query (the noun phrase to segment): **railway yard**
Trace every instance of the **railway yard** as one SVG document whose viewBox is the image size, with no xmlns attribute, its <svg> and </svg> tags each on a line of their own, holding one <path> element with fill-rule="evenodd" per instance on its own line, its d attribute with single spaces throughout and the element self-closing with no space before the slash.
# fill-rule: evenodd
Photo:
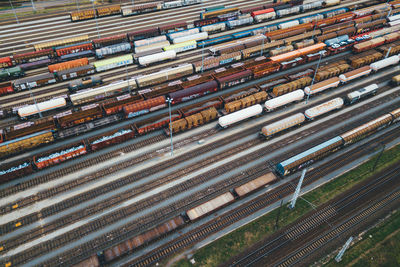
<svg viewBox="0 0 400 267">
<path fill-rule="evenodd" d="M 383 152 L 398 147 L 400 140 L 400 1 L 360 0 L 225 1 L 197 0 L 155 1 L 104 1 L 86 9 L 20 18 L 19 24 L 9 18 L 0 22 L 0 266 L 206 266 L 309 266 L 342 246 L 350 236 L 355 236 L 399 208 L 399 158 L 391 159 L 392 164 L 375 170 Z M 294 198 L 304 201 L 303 196 L 372 160 L 376 161 L 369 176 L 319 205 L 310 203 L 313 209 L 278 227 L 270 234 L 250 243 L 238 252 L 216 262 L 201 263 L 196 252 L 230 235 L 236 230 L 285 207 Z"/>
</svg>

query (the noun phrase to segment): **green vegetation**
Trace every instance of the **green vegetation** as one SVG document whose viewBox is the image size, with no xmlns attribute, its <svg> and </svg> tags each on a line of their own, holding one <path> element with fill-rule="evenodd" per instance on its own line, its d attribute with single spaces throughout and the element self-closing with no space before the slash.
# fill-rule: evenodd
<svg viewBox="0 0 400 267">
<path fill-rule="evenodd" d="M 370 266 L 400 266 L 400 212 L 397 211 L 388 219 L 382 224 L 370 230 L 364 235 L 362 240 L 349 248 L 344 255 L 341 262 L 337 263 L 333 258 L 327 265 L 328 267 L 345 266 L 363 267 Z"/>
<path fill-rule="evenodd" d="M 297 201 L 295 210 L 290 210 L 286 207 L 280 208 L 280 212 L 279 227 L 283 227 L 293 222 L 312 209 L 306 200 L 316 205 L 320 205 L 330 200 L 349 189 L 358 183 L 370 177 L 375 173 L 378 172 L 400 160 L 400 144 L 384 152 L 381 157 L 374 173 L 370 173 L 378 156 L 375 156 L 363 164 L 343 175 L 311 192 L 308 193 Z M 275 222 L 279 208 L 273 211 L 221 238 L 198 250 L 193 256 L 196 262 L 194 266 L 216 266 L 224 262 L 253 245 L 257 242 L 269 236 L 275 231 Z M 188 260 L 184 259 L 177 262 L 173 265 L 177 267 L 188 266 L 193 266 Z"/>
</svg>

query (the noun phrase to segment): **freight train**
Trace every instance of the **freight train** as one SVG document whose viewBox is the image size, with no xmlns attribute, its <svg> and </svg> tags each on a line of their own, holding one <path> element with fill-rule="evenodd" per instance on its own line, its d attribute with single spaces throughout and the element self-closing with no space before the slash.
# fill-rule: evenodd
<svg viewBox="0 0 400 267">
<path fill-rule="evenodd" d="M 107 264 L 111 264 L 116 260 L 126 255 L 130 254 L 144 246 L 178 230 L 188 224 L 212 213 L 232 203 L 238 199 L 246 196 L 258 190 L 263 187 L 271 185 L 280 179 L 272 172 L 269 172 L 250 181 L 242 185 L 225 192 L 201 204 L 186 210 L 180 215 L 168 219 L 156 226 L 152 227 L 141 233 L 137 234 L 101 251 L 78 263 L 76 266 L 86 266 L 89 264 L 96 266 Z M 307 162 L 313 162 L 321 157 L 338 149 L 343 146 L 356 142 L 365 137 L 377 131 L 398 121 L 400 117 L 400 109 L 395 110 L 376 119 L 329 140 L 323 143 L 278 164 L 275 171 L 282 176 L 287 175 L 298 168 L 300 164 Z"/>
<path fill-rule="evenodd" d="M 310 164 L 332 152 L 358 141 L 363 138 L 399 121 L 400 115 L 400 109 L 396 109 L 389 113 L 379 117 L 378 118 L 342 134 L 326 141 L 305 151 L 277 164 L 276 169 L 277 173 L 283 176 L 288 175 Z"/>
<path fill-rule="evenodd" d="M 150 29 L 98 39 L 90 41 L 86 35 L 34 45 L 37 51 L 0 59 L 3 65 L 12 66 L 18 64 L 19 68 L 13 68 L 2 70 L 0 78 L 4 80 L 24 75 L 24 70 L 50 64 L 57 60 L 62 61 L 69 60 L 76 58 L 90 56 L 94 54 L 99 58 L 117 53 L 128 52 L 135 46 L 135 52 L 141 50 L 138 54 L 116 57 L 104 60 L 87 65 L 75 64 L 71 61 L 60 64 L 64 70 L 54 73 L 57 79 L 52 78 L 50 74 L 31 77 L 26 80 L 18 81 L 18 83 L 25 83 L 25 89 L 28 83 L 33 87 L 40 86 L 58 81 L 63 81 L 76 77 L 88 75 L 92 73 L 126 65 L 138 61 L 140 65 L 146 66 L 152 63 L 175 58 L 176 54 L 170 51 L 180 52 L 193 49 L 197 46 L 202 47 L 243 37 L 252 34 L 259 33 L 260 29 L 253 30 L 211 39 L 193 44 L 195 35 L 199 35 L 201 39 L 207 38 L 207 29 L 199 27 L 176 33 L 167 34 L 168 38 L 173 42 L 184 37 L 186 42 L 171 46 L 164 36 L 153 37 L 142 43 L 140 39 L 160 35 L 161 28 Z M 350 12 L 336 18 L 330 18 L 335 14 L 347 10 L 342 8 L 337 10 L 329 11 L 310 17 L 307 23 L 303 18 L 289 22 L 304 25 L 293 30 L 309 30 L 313 27 L 309 22 L 315 23 L 319 25 L 329 25 L 344 20 L 353 19 L 360 13 Z M 355 21 L 350 25 L 358 29 L 367 30 L 383 26 L 384 21 L 377 20 L 373 26 Z M 0 90 L 0 95 L 20 90 L 19 86 L 3 86 Z M 179 23 L 162 28 L 162 29 L 182 30 L 187 28 L 187 23 Z M 268 32 L 280 28 L 281 23 L 262 28 Z M 363 21 L 376 19 L 384 15 L 383 13 L 366 17 Z M 280 43 L 275 43 L 273 47 L 278 47 L 296 40 L 290 40 Z M 268 41 L 276 41 L 276 35 L 268 37 Z M 320 36 L 321 32 L 312 33 L 312 36 Z M 208 31 L 213 32 L 212 25 L 208 25 Z M 318 21 L 319 16 L 329 18 Z M 258 43 L 246 44 L 250 47 Z M 385 10 L 383 6 L 377 10 Z M 334 33 L 330 32 L 330 36 Z"/>
<path fill-rule="evenodd" d="M 192 222 L 197 220 L 202 217 L 210 214 L 235 201 L 259 190 L 263 187 L 269 186 L 275 183 L 278 179 L 274 173 L 269 172 L 232 189 L 221 194 L 208 201 L 187 210 L 183 214 L 169 219 L 143 232 L 121 242 L 111 247 L 101 251 L 87 259 L 74 266 L 86 266 L 90 263 L 95 264 L 92 266 L 98 266 L 111 263 L 120 258 L 135 251 L 143 246 L 177 230 Z"/>
<path fill-rule="evenodd" d="M 161 1 L 149 3 L 140 4 L 129 6 L 121 7 L 121 5 L 117 5 L 97 8 L 98 9 L 91 9 L 87 10 L 77 11 L 70 12 L 70 18 L 72 22 L 80 21 L 89 19 L 93 19 L 97 17 L 101 17 L 120 14 L 123 16 L 128 16 L 141 14 L 151 12 L 185 6 L 202 3 L 202 0 L 177 0 L 167 2 Z"/>
</svg>

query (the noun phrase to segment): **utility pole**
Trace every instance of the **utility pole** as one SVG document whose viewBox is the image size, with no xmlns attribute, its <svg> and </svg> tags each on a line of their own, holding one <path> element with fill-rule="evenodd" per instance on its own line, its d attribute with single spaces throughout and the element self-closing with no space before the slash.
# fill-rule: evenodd
<svg viewBox="0 0 400 267">
<path fill-rule="evenodd" d="M 76 0 L 76 4 L 78 11 L 80 11 L 79 7 L 78 0 Z"/>
<path fill-rule="evenodd" d="M 278 225 L 280 216 L 282 205 L 283 207 L 283 198 L 282 200 L 281 195 L 279 195 L 279 197 L 281 200 L 280 206 L 278 210 L 275 224 L 275 229 L 276 231 L 279 227 L 279 223 Z"/>
<path fill-rule="evenodd" d="M 266 29 L 264 26 L 263 30 L 263 34 L 262 45 L 260 56 L 264 55 L 263 54 L 264 46 L 265 35 Z"/>
<path fill-rule="evenodd" d="M 94 3 L 95 0 L 91 0 L 92 2 L 93 9 L 95 17 L 96 25 L 97 30 L 98 38 L 100 38 L 99 29 L 97 18 L 96 12 L 95 8 Z"/>
<path fill-rule="evenodd" d="M 350 237 L 342 248 L 339 252 L 337 256 L 335 257 L 335 261 L 338 262 L 340 262 L 342 259 L 342 257 L 345 252 L 351 243 L 353 239 L 353 237 Z"/>
<path fill-rule="evenodd" d="M 304 169 L 302 173 L 301 177 L 297 186 L 294 194 L 290 205 L 289 206 L 290 209 L 293 209 L 295 206 L 297 199 L 299 195 L 304 178 L 306 173 L 307 169 Z"/>
<path fill-rule="evenodd" d="M 392 48 L 393 47 L 389 47 L 388 51 L 385 57 L 386 59 L 388 57 Z"/>
<path fill-rule="evenodd" d="M 27 83 L 28 88 L 30 95 L 33 100 L 35 105 L 41 119 L 43 117 L 38 105 L 34 96 L 31 90 L 31 87 L 29 83 Z"/>
<path fill-rule="evenodd" d="M 132 6 L 134 6 L 134 0 L 132 0 Z"/>
<path fill-rule="evenodd" d="M 382 143 L 379 144 L 382 146 L 382 147 L 380 152 L 376 160 L 372 169 L 372 172 L 375 171 L 377 165 L 379 160 L 381 157 L 385 149 L 385 145 Z"/>
<path fill-rule="evenodd" d="M 128 84 L 129 95 L 130 93 L 131 95 L 131 88 L 129 83 L 128 72 L 127 67 L 127 63 L 126 61 L 125 66 L 126 77 Z"/>
<path fill-rule="evenodd" d="M 12 4 L 11 0 L 9 0 L 9 2 L 12 8 L 13 12 L 15 16 L 15 18 L 17 22 L 17 24 L 19 24 L 19 20 L 18 19 L 15 11 Z"/>
<path fill-rule="evenodd" d="M 202 64 L 201 71 L 203 74 L 204 68 L 204 42 L 203 40 L 202 47 Z"/>
<path fill-rule="evenodd" d="M 168 98 L 167 101 L 169 105 L 169 111 L 170 127 L 170 134 L 171 150 L 171 156 L 173 156 L 173 146 L 172 131 L 172 123 L 171 108 L 171 103 L 173 100 L 172 98 Z"/>
<path fill-rule="evenodd" d="M 309 98 L 311 94 L 312 87 L 314 83 L 317 72 L 322 58 L 323 53 L 322 51 L 318 52 L 320 53 L 320 55 L 318 63 L 315 71 L 313 77 L 312 82 L 310 86 L 310 91 L 308 95 L 307 96 L 306 100 L 306 104 L 308 104 Z"/>
<path fill-rule="evenodd" d="M 31 0 L 33 10 L 36 11 L 36 8 L 33 2 L 33 0 Z"/>
</svg>

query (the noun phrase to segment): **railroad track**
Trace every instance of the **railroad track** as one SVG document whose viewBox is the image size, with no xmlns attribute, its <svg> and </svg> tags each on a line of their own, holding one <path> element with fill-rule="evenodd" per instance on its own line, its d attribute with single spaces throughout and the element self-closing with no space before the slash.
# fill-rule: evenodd
<svg viewBox="0 0 400 267">
<path fill-rule="evenodd" d="M 218 217 L 203 225 L 156 249 L 137 259 L 131 260 L 122 266 L 149 266 L 175 253 L 196 243 L 238 221 L 294 192 L 294 186 L 292 185 L 297 184 L 299 177 L 291 183 L 287 183 L 267 193 L 262 195 L 250 202 L 246 203 L 235 209 Z M 359 157 L 369 151 L 374 141 L 380 140 L 384 143 L 388 142 L 396 137 L 397 129 L 389 133 L 383 138 L 377 138 L 366 144 L 356 148 L 346 153 L 342 156 L 335 158 L 316 169 L 309 171 L 303 182 L 304 187 L 314 182 L 334 170 Z M 317 222 L 323 222 L 326 218 L 334 215 L 338 211 L 332 210 L 331 206 L 322 213 L 322 217 L 318 220 L 313 219 Z M 245 266 L 240 262 L 235 262 L 239 266 Z M 293 227 L 292 231 L 298 231 L 299 228 Z M 284 236 L 285 238 L 291 233 L 285 232 Z"/>
<path fill-rule="evenodd" d="M 38 102 L 45 101 L 55 97 L 64 95 L 69 92 L 65 88 L 66 83 L 62 85 L 45 89 L 41 88 L 33 89 L 32 91 L 34 95 L 36 95 Z M 13 98 L 7 97 L 7 101 L 3 103 L 0 100 L 0 104 L 2 104 L 6 106 L 9 113 L 12 109 L 22 105 L 29 104 L 33 104 L 33 100 L 20 101 L 28 97 L 28 92 L 23 92 Z M 116 78 L 115 75 L 116 73 L 121 72 L 120 68 L 119 70 L 113 70 L 109 71 L 103 75 L 102 75 L 104 79 L 111 78 Z M 176 64 L 178 60 L 179 61 L 189 60 L 186 55 L 180 55 L 177 60 L 172 62 Z M 232 30 L 225 31 L 221 34 L 228 34 L 243 30 L 240 28 Z M 136 70 L 137 72 L 138 68 L 135 64 L 134 66 L 127 67 L 127 70 L 131 72 Z M 197 51 L 190 58 L 198 57 L 200 60 L 201 56 L 201 51 Z M 42 72 L 36 72 L 33 74 L 47 73 L 46 69 Z M 253 26 L 251 27 L 259 27 L 265 24 L 261 24 Z M 210 38 L 214 38 L 217 34 L 212 34 L 214 35 L 210 35 Z M 120 78 L 124 78 L 124 75 L 119 75 Z M 310 13 L 302 13 L 303 16 Z M 38 97 L 38 94 L 43 95 Z M 271 25 L 271 22 L 267 23 Z"/>
<path fill-rule="evenodd" d="M 277 255 L 282 256 L 289 250 L 284 246 L 295 246 L 295 242 L 301 243 L 301 239 L 309 237 L 305 236 L 312 231 L 318 231 L 326 222 L 331 225 L 342 216 L 350 211 L 354 211 L 354 207 L 359 207 L 363 205 L 363 202 L 368 202 L 367 196 L 371 197 L 371 192 L 375 192 L 377 189 L 392 188 L 387 185 L 395 186 L 398 182 L 395 175 L 400 169 L 400 167 L 395 167 L 393 170 L 381 177 L 374 179 L 368 181 L 371 181 L 350 195 L 342 196 L 334 202 L 324 206 L 311 214 L 305 215 L 305 218 L 288 226 L 277 234 L 267 240 L 271 240 L 252 252 L 246 256 L 234 261 L 230 262 L 228 266 L 253 266 L 263 264 L 268 258 L 268 264 L 275 266 L 293 266 L 302 255 L 300 252 L 295 255 L 288 256 L 282 261 L 276 261 Z"/>
<path fill-rule="evenodd" d="M 85 226 L 70 232 L 68 232 L 67 237 L 58 237 L 54 240 L 45 243 L 48 251 L 51 248 L 56 248 L 66 242 L 66 240 L 72 241 L 78 237 L 82 237 L 95 230 L 101 228 L 110 223 L 114 221 L 117 221 L 130 215 L 130 212 L 142 208 L 146 208 L 150 203 L 147 201 L 143 201 L 130 207 L 127 207 L 112 214 L 113 215 L 108 215 L 104 218 L 93 222 L 92 226 Z M 24 255 L 19 255 L 16 259 L 13 255 L 13 258 L 12 262 L 22 263 L 32 257 L 40 255 L 40 249 L 36 248 L 37 249 L 32 248 L 24 252 Z M 200 180 L 196 179 L 196 181 L 190 181 L 194 186 L 202 183 L 208 180 L 214 175 L 214 171 L 211 173 L 207 173 L 207 175 L 202 175 Z M 183 188 L 175 187 L 171 191 L 167 192 L 163 192 L 162 197 L 168 193 L 174 195 L 182 190 L 189 188 L 187 184 Z M 224 165 L 223 168 L 222 173 L 232 169 L 239 166 L 238 162 L 235 162 L 235 165 L 229 164 Z M 129 230 L 133 228 L 130 226 L 124 226 L 122 231 L 124 231 L 128 228 Z M 166 218 L 165 214 L 161 214 L 155 218 Z M 173 210 L 177 209 L 176 202 Z M 156 200 L 161 201 L 159 198 L 159 196 L 157 196 Z M 95 245 L 99 243 L 98 241 L 94 241 Z M 193 201 L 193 196 L 188 200 Z M 165 213 L 165 209 L 163 209 L 161 213 Z M 156 216 L 151 216 L 149 217 L 153 218 Z M 154 206 L 154 203 L 150 204 Z M 112 236 L 116 236 L 113 233 Z M 258 153 L 261 154 L 260 150 Z M 219 173 L 221 170 L 219 168 Z M 146 224 L 142 223 L 141 225 Z"/>
<path fill-rule="evenodd" d="M 94 205 L 89 208 L 84 208 L 55 221 L 45 227 L 41 226 L 40 231 L 32 230 L 28 233 L 27 232 L 8 241 L 3 251 L 4 252 L 25 242 L 49 231 L 54 231 L 55 227 L 52 225 L 57 225 L 57 228 L 73 223 L 77 218 L 81 218 L 89 216 L 106 208 L 110 208 L 139 194 L 155 189 L 160 186 L 178 179 L 186 174 L 200 169 L 219 160 L 221 160 L 264 141 L 257 138 L 236 147 L 233 149 L 208 158 L 188 168 L 183 168 L 173 173 L 160 178 L 155 181 L 144 184 L 133 190 L 129 189 L 122 193 L 108 199 L 101 205 Z M 197 155 L 202 155 L 207 152 L 222 146 L 231 142 L 237 138 L 242 138 L 249 134 L 257 133 L 257 129 L 241 132 L 240 136 L 233 136 L 233 138 L 227 138 L 210 146 L 206 146 L 191 153 L 184 154 L 172 160 L 132 175 L 127 176 L 113 182 L 64 200 L 39 211 L 10 222 L 1 226 L 1 230 L 2 234 L 8 233 L 17 229 L 16 224 L 27 225 L 69 208 L 97 197 L 99 191 L 104 194 L 138 181 L 144 178 L 166 169 L 170 166 L 191 159 Z M 3 214 L 13 210 L 16 204 L 20 208 L 51 197 L 85 183 L 89 182 L 93 176 L 79 178 L 80 179 L 53 189 L 45 191 L 3 208 Z M 245 163 L 248 158 L 238 161 L 238 166 Z M 101 178 L 106 174 L 99 172 L 97 178 Z M 125 166 L 118 166 L 111 171 L 122 168 Z M 271 148 L 277 149 L 283 145 L 278 146 L 271 146 Z M 161 201 L 155 199 L 153 204 L 157 204 Z M 306 135 L 311 135 L 314 131 L 308 131 Z M 345 120 L 349 115 L 341 117 Z M 131 162 L 123 165 L 129 165 L 134 164 Z M 290 143 L 290 137 L 285 141 Z M 131 212 L 137 212 L 137 210 L 131 210 Z M 184 185 L 182 189 L 188 188 Z M 319 129 L 318 126 L 314 129 Z M 260 155 L 256 155 L 255 158 Z"/>
<path fill-rule="evenodd" d="M 96 191 L 100 190 L 101 192 L 106 193 L 126 185 L 162 171 L 170 167 L 194 158 L 198 155 L 203 155 L 208 152 L 228 144 L 232 142 L 236 139 L 240 139 L 258 132 L 258 127 L 254 127 L 225 139 L 212 143 L 208 146 L 203 147 L 170 160 L 141 172 L 129 175 L 99 188 L 92 190 L 92 193 L 85 192 L 75 197 L 82 202 L 97 196 Z M 105 171 L 101 171 L 93 175 L 81 177 L 79 179 L 47 191 L 43 191 L 31 197 L 26 198 L 14 203 L 1 207 L 1 214 L 5 214 L 14 210 L 16 205 L 20 208 L 27 206 L 44 199 L 49 198 L 83 184 L 96 179 L 100 179 L 106 175 L 121 169 L 138 163 L 150 158 L 158 155 L 158 151 L 154 151 L 143 156 L 119 164 L 112 169 L 106 168 Z M 223 152 L 215 156 L 210 157 L 188 168 L 186 167 L 162 178 L 158 179 L 156 183 L 148 183 L 147 187 L 142 186 L 138 193 L 151 188 L 156 187 L 176 179 L 190 172 L 195 171 L 214 163 L 217 159 L 221 160 L 263 142 L 262 139 L 256 138 L 237 146 L 231 150 Z M 43 218 L 47 212 L 42 212 L 17 220 L 24 225 L 31 223 L 39 218 Z M 74 203 L 73 199 L 67 199 L 72 203 L 67 205 L 63 201 L 56 206 L 55 210 L 60 211 L 69 207 Z M 4 233 L 15 229 L 14 222 L 2 228 L 2 232 Z M 120 152 L 110 152 L 99 160 L 109 160 L 107 155 L 118 154 Z M 83 164 L 77 167 L 83 168 L 92 164 L 93 158 L 87 164 Z M 341 118 L 346 120 L 351 115 L 347 114 L 348 115 Z M 195 138 L 198 139 L 204 138 L 203 134 Z M 298 112 L 293 110 L 290 114 L 285 114 L 285 116 Z M 309 131 L 306 135 L 310 135 L 315 131 Z M 131 197 L 131 193 L 127 193 L 127 197 Z M 206 132 L 205 134 L 213 134 L 210 132 Z M 124 153 L 128 152 L 125 149 Z M 175 146 L 179 146 L 179 143 Z"/>
</svg>

